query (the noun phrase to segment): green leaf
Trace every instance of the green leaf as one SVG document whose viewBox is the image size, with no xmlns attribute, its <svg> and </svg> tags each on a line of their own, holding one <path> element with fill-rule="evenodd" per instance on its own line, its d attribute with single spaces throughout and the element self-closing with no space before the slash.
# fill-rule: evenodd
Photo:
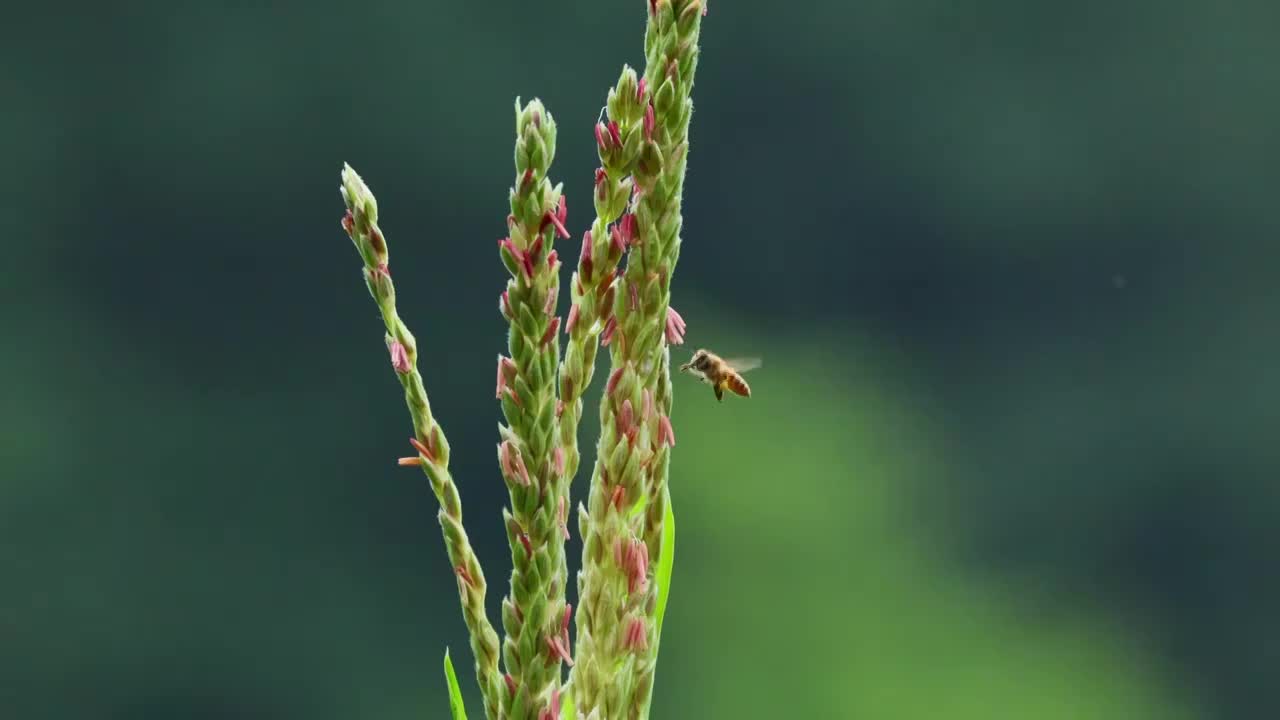
<svg viewBox="0 0 1280 720">
<path fill-rule="evenodd" d="M 566 685 L 561 696 L 561 720 L 577 720 L 572 693 L 570 687 Z"/>
<path fill-rule="evenodd" d="M 448 649 L 446 649 L 446 654 L 444 660 L 444 666 L 449 692 L 450 706 L 453 720 L 466 720 L 466 716 L 464 704 L 461 692 L 451 660 Z"/>
<path fill-rule="evenodd" d="M 664 487 L 665 510 L 664 515 L 662 550 L 658 563 L 656 578 L 658 585 L 658 593 L 656 613 L 656 632 L 660 639 L 662 626 L 670 588 L 670 581 L 673 569 L 675 542 L 675 524 L 669 487 Z"/>
</svg>

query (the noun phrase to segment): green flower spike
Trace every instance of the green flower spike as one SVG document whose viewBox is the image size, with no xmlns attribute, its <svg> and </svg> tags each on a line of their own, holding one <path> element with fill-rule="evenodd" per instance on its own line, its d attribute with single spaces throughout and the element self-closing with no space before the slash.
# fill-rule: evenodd
<svg viewBox="0 0 1280 720">
<path fill-rule="evenodd" d="M 611 229 L 609 253 L 628 255 L 623 276 L 613 280 L 612 308 L 600 340 L 611 349 L 611 372 L 601 406 L 601 434 L 588 503 L 581 520 L 584 539 L 583 568 L 579 576 L 578 663 L 573 672 L 575 703 L 582 715 L 598 711 L 603 718 L 643 718 L 648 716 L 657 652 L 656 618 L 659 592 L 656 582 L 637 582 L 636 571 L 649 572 L 648 559 L 662 557 L 670 447 L 674 444 L 668 343 L 683 341 L 684 321 L 670 307 L 670 285 L 680 250 L 681 200 L 687 157 L 691 99 L 703 6 L 700 0 L 649 0 L 645 75 L 636 85 L 641 102 L 623 107 L 617 87 L 610 97 L 624 118 L 596 128 L 597 143 L 605 169 L 626 167 L 634 187 L 629 210 Z M 643 566 L 634 558 L 637 542 L 647 549 Z"/>
<path fill-rule="evenodd" d="M 668 482 L 670 453 L 674 445 L 669 346 L 683 343 L 686 323 L 670 304 L 671 284 L 680 249 L 681 204 L 703 0 L 648 0 L 644 76 L 626 66 L 607 95 L 603 116 L 594 129 L 600 163 L 593 186 L 594 221 L 583 235 L 564 322 L 558 314 L 560 264 L 554 240 L 568 237 L 566 199 L 547 177 L 556 149 L 556 123 L 538 100 L 516 105 L 515 179 L 509 195 L 506 237 L 498 241 L 498 256 L 510 275 L 498 307 L 509 325 L 507 354 L 497 358 L 495 397 L 504 411 L 496 457 L 511 500 L 503 515 L 513 563 L 509 593 L 502 601 L 503 643 L 485 615 L 486 580 L 462 524 L 461 500 L 449 470 L 449 444 L 432 413 L 417 365 L 418 344 L 397 313 L 386 240 L 377 223 L 378 207 L 367 186 L 349 166 L 343 169 L 341 191 L 348 211 L 341 222 L 363 261 L 365 283 L 383 316 L 388 359 L 404 390 L 415 433 L 410 442 L 417 454 L 399 463 L 423 469 L 439 502 L 441 524 L 475 658 L 476 675 L 488 720 L 634 720 L 648 717 L 663 616 L 669 591 L 675 535 Z M 586 506 L 579 505 L 578 524 L 584 543 L 577 612 L 564 600 L 568 576 L 564 545 L 569 536 L 570 485 L 582 461 L 577 436 L 599 346 L 609 348 L 610 367 L 600 407 L 601 430 Z M 466 717 L 448 654 L 445 663 L 454 718 Z M 576 654 L 570 640 L 570 622 L 577 619 Z M 570 680 L 562 682 L 563 666 L 571 667 Z M 568 336 L 562 359 L 559 336 Z"/>
<path fill-rule="evenodd" d="M 560 186 L 552 187 L 547 175 L 555 154 L 556 124 L 538 99 L 523 106 L 516 101 L 515 180 L 509 196 L 508 236 L 499 241 L 499 254 L 510 275 L 501 305 L 509 322 L 508 357 L 498 358 L 496 395 L 501 402 L 507 424 L 500 426 L 499 462 L 510 493 L 511 507 L 505 516 L 513 563 L 509 595 L 503 600 L 503 658 L 508 680 L 501 716 L 513 720 L 535 720 L 559 705 L 562 659 L 571 662 L 567 627 L 560 631 L 567 614 L 564 591 L 568 576 L 561 519 L 568 496 L 568 482 L 557 437 L 556 368 L 559 362 L 559 317 L 556 313 L 560 264 L 553 246 L 556 236 L 569 237 L 564 225 L 568 211 Z"/>
<path fill-rule="evenodd" d="M 377 223 L 378 213 L 376 200 L 359 175 L 348 165 L 343 168 L 341 192 L 347 208 L 342 224 L 363 260 L 365 283 L 381 312 L 386 332 L 385 340 L 394 370 L 403 388 L 415 435 L 410 441 L 419 455 L 404 459 L 399 464 L 420 466 L 427 477 L 440 505 L 438 517 L 443 532 L 447 554 L 456 574 L 460 600 L 475 659 L 476 678 L 481 690 L 487 715 L 495 718 L 501 695 L 502 681 L 498 671 L 498 638 L 485 613 L 486 582 L 482 569 L 462 524 L 461 498 L 449 470 L 449 446 L 442 430 L 434 418 L 417 364 L 417 347 L 415 339 L 397 313 L 394 287 L 389 268 L 389 255 L 385 238 Z"/>
</svg>

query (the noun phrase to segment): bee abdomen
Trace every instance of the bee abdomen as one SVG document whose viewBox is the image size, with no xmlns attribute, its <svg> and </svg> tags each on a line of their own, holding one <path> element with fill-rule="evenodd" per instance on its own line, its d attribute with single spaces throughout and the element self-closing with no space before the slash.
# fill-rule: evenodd
<svg viewBox="0 0 1280 720">
<path fill-rule="evenodd" d="M 738 375 L 732 374 L 725 379 L 725 385 L 736 394 L 745 397 L 750 397 L 751 393 L 749 385 Z"/>
</svg>

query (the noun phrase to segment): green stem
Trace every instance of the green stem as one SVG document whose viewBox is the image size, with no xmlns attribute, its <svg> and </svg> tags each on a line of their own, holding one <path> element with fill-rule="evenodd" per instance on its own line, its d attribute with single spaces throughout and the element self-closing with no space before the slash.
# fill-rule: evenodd
<svg viewBox="0 0 1280 720">
<path fill-rule="evenodd" d="M 417 364 L 417 342 L 396 311 L 394 284 L 390 276 L 385 238 L 377 225 L 377 201 L 350 165 L 344 167 L 342 193 L 348 209 L 343 224 L 365 263 L 364 275 L 367 286 L 381 313 L 386 330 L 386 342 L 392 356 L 393 367 L 402 386 L 414 429 L 414 440 L 424 451 L 404 464 L 418 464 L 427 477 L 440 505 L 438 519 L 442 528 L 447 554 L 457 577 L 460 601 L 475 660 L 475 673 L 484 701 L 486 716 L 497 719 L 503 682 L 498 671 L 498 637 L 485 613 L 486 583 L 483 572 L 463 525 L 460 494 L 448 468 L 449 446 L 444 434 L 434 417 Z"/>
</svg>

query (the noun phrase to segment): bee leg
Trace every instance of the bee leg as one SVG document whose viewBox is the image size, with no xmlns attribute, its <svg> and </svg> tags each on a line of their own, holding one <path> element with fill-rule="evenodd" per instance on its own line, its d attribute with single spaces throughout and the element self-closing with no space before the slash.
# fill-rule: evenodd
<svg viewBox="0 0 1280 720">
<path fill-rule="evenodd" d="M 714 387 L 714 392 L 716 397 L 718 401 L 722 402 L 723 398 L 723 389 L 721 385 L 717 384 Z"/>
</svg>

